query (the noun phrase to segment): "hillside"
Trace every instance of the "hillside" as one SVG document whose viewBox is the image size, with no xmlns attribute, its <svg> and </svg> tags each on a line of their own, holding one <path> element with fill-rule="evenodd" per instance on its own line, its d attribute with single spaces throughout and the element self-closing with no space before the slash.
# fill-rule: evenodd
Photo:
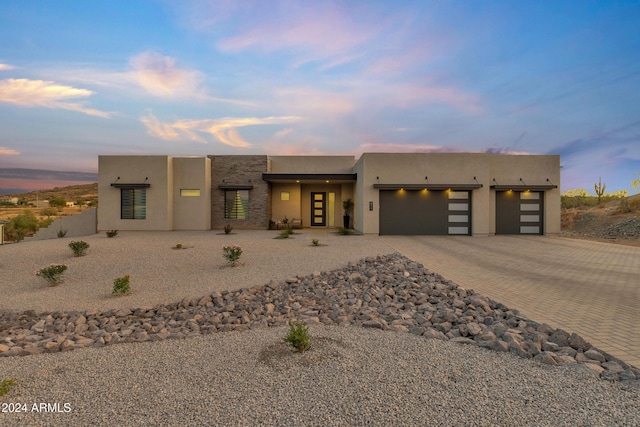
<svg viewBox="0 0 640 427">
<path fill-rule="evenodd" d="M 566 209 L 562 209 L 562 235 L 566 237 L 602 241 L 627 245 L 640 246 L 640 194 L 636 194 L 625 199 L 613 201 L 590 207 L 584 206 Z"/>
<path fill-rule="evenodd" d="M 41 211 L 46 205 L 41 202 L 54 198 L 62 198 L 69 202 L 76 202 L 77 200 L 94 201 L 98 201 L 98 186 L 96 182 L 92 184 L 76 185 L 43 190 L 24 193 L 8 194 L 0 196 L 0 201 L 14 197 L 20 200 L 26 200 L 26 206 L 23 204 L 12 206 L 0 206 L 0 220 L 8 220 L 15 216 L 22 214 L 25 209 L 33 210 L 39 220 L 49 217 Z M 54 217 L 69 215 L 80 212 L 87 207 L 75 206 L 61 209 Z"/>
<path fill-rule="evenodd" d="M 25 193 L 9 194 L 2 196 L 5 198 L 16 197 L 20 199 L 25 199 L 29 201 L 35 201 L 37 197 L 40 200 L 47 200 L 55 197 L 58 198 L 64 198 L 65 200 L 74 202 L 79 199 L 90 200 L 97 200 L 98 194 L 98 183 L 91 183 L 93 184 L 76 185 L 64 187 L 56 187 L 52 189 L 47 189 Z"/>
</svg>

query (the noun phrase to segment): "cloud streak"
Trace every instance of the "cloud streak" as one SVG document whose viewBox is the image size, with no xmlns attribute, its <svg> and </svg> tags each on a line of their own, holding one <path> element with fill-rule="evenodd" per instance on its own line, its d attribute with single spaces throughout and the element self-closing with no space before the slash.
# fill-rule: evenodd
<svg viewBox="0 0 640 427">
<path fill-rule="evenodd" d="M 4 80 L 0 80 L 0 102 L 8 103 L 25 107 L 42 107 L 56 109 L 63 109 L 78 112 L 92 116 L 105 118 L 109 118 L 113 113 L 106 112 L 86 107 L 83 102 L 72 102 L 72 100 L 79 98 L 86 98 L 92 96 L 95 92 L 85 89 L 81 89 L 63 85 L 57 84 L 51 81 L 22 79 L 8 79 Z"/>
<path fill-rule="evenodd" d="M 222 51 L 233 52 L 253 49 L 269 53 L 279 51 L 292 51 L 299 57 L 293 65 L 299 66 L 310 62 L 321 61 L 336 65 L 347 63 L 359 57 L 359 54 L 354 54 L 357 48 L 375 36 L 379 30 L 374 26 L 364 25 L 352 16 L 341 6 L 329 3 L 307 3 L 299 5 L 287 4 L 286 9 L 282 7 L 264 12 L 273 19 L 264 18 L 244 32 L 221 40 L 217 45 Z"/>
<path fill-rule="evenodd" d="M 12 66 L 8 64 L 0 63 L 0 71 L 12 70 L 16 68 L 17 67 Z"/>
<path fill-rule="evenodd" d="M 284 116 L 260 118 L 251 117 L 247 118 L 231 118 L 231 117 L 216 119 L 192 120 L 178 120 L 172 123 L 164 123 L 157 119 L 153 114 L 150 113 L 140 119 L 147 128 L 147 133 L 152 136 L 171 141 L 177 141 L 185 139 L 198 142 L 205 143 L 209 142 L 201 135 L 208 134 L 212 136 L 221 143 L 233 147 L 246 148 L 252 145 L 242 138 L 238 131 L 238 128 L 250 126 L 287 124 L 300 121 L 301 117 L 291 116 Z"/>
<path fill-rule="evenodd" d="M 21 153 L 16 150 L 5 147 L 0 147 L 0 156 L 12 156 L 21 155 L 19 154 Z"/>
</svg>

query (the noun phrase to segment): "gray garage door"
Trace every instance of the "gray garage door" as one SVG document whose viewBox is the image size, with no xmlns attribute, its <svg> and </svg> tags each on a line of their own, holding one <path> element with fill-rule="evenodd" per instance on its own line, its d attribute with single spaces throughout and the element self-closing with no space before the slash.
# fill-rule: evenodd
<svg viewBox="0 0 640 427">
<path fill-rule="evenodd" d="M 496 194 L 496 234 L 532 234 L 539 235 L 543 234 L 543 206 L 544 192 L 522 191 L 498 191 Z"/>
<path fill-rule="evenodd" d="M 380 235 L 445 235 L 452 234 L 471 235 L 471 204 L 469 191 L 411 190 L 380 190 Z"/>
</svg>

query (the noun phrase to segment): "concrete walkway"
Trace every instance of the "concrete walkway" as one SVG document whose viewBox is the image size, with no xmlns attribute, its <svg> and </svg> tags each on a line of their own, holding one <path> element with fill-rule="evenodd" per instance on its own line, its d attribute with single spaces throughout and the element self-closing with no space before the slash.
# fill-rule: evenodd
<svg viewBox="0 0 640 427">
<path fill-rule="evenodd" d="M 457 237 L 447 236 L 383 236 L 383 240 L 398 251 L 465 288 L 474 290 L 521 312 L 534 320 L 577 333 L 597 347 L 636 367 L 640 367 L 640 248 L 611 244 L 554 237 L 528 236 Z"/>
</svg>

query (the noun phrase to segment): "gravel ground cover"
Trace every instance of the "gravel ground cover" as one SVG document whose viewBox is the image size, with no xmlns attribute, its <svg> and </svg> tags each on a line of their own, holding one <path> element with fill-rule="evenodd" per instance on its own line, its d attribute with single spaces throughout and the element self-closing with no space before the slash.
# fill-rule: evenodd
<svg viewBox="0 0 640 427">
<path fill-rule="evenodd" d="M 640 425 L 640 389 L 598 379 L 597 373 L 584 365 L 546 366 L 508 354 L 409 334 L 358 328 L 311 325 L 312 348 L 304 354 L 293 353 L 282 341 L 286 328 L 265 328 L 143 343 L 133 343 L 30 356 L 0 358 L 0 379 L 13 378 L 17 381 L 10 394 L 0 398 L 0 425 L 443 425 Z M 86 257 L 72 258 L 65 239 L 8 246 L 0 252 L 2 308 L 43 310 L 100 309 L 146 306 L 180 300 L 186 295 L 199 296 L 218 290 L 244 288 L 284 278 L 337 268 L 370 255 L 393 252 L 374 237 L 305 233 L 294 235 L 292 240 L 275 240 L 273 232 L 253 232 L 227 236 L 210 233 L 123 233 L 113 240 L 100 235 L 83 239 L 92 245 Z M 49 289 L 32 271 L 51 262 L 63 262 L 70 266 L 63 284 Z M 240 268 L 224 267 L 222 244 L 240 244 L 245 251 Z M 134 294 L 124 297 L 110 296 L 113 278 L 130 273 Z M 326 246 L 312 247 L 311 238 L 319 238 Z M 179 242 L 188 249 L 171 249 Z"/>
<path fill-rule="evenodd" d="M 343 236 L 327 232 L 300 231 L 286 239 L 277 239 L 278 231 L 260 231 L 240 231 L 227 235 L 216 231 L 200 232 L 121 232 L 114 238 L 107 238 L 103 233 L 81 238 L 90 245 L 85 256 L 75 258 L 68 245 L 73 239 L 66 238 L 6 245 L 0 249 L 0 292 L 0 310 L 31 310 L 44 311 L 124 308 L 129 307 L 146 307 L 161 303 L 180 301 L 185 297 L 197 297 L 219 290 L 234 290 L 259 285 L 293 276 L 331 270 L 371 255 L 382 255 L 395 251 L 375 236 Z M 69 267 L 64 274 L 64 283 L 56 287 L 48 287 L 43 279 L 35 275 L 35 271 L 52 263 L 65 264 Z M 224 245 L 238 245 L 242 246 L 241 268 L 228 268 L 221 252 Z M 111 294 L 114 278 L 130 274 L 132 295 L 115 299 Z M 312 239 L 318 239 L 321 246 L 312 246 Z M 174 249 L 179 242 L 184 249 Z"/>
</svg>

